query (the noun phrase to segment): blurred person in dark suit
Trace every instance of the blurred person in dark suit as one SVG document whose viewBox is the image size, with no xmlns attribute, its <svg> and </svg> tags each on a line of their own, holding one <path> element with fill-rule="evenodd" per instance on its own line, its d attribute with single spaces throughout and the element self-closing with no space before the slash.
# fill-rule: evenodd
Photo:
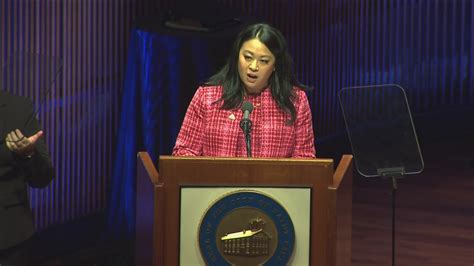
<svg viewBox="0 0 474 266">
<path fill-rule="evenodd" d="M 54 170 L 45 144 L 42 138 L 43 132 L 35 115 L 33 105 L 29 99 L 0 91 L 0 262 L 0 266 L 19 265 L 31 265 L 29 253 L 32 237 L 35 233 L 33 216 L 28 199 L 28 192 L 27 187 L 41 188 L 47 186 L 54 177 Z"/>
</svg>

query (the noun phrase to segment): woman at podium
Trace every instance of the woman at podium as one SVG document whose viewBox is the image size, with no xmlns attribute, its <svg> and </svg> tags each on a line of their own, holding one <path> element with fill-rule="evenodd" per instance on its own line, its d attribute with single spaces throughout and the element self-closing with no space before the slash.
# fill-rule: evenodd
<svg viewBox="0 0 474 266">
<path fill-rule="evenodd" d="M 292 60 L 287 48 L 286 40 L 280 31 L 267 24 L 253 24 L 242 30 L 238 35 L 225 65 L 203 85 L 198 88 L 188 108 L 172 154 L 178 156 L 256 157 L 263 158 L 306 157 L 311 158 L 315 157 L 314 139 L 310 106 L 303 86 L 295 78 L 292 72 Z"/>
</svg>

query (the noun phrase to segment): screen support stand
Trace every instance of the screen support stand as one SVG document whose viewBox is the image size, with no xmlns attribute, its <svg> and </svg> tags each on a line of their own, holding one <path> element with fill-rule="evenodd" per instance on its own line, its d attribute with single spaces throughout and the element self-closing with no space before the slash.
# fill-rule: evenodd
<svg viewBox="0 0 474 266">
<path fill-rule="evenodd" d="M 395 238 L 395 226 L 396 218 L 395 220 L 396 200 L 396 192 L 398 188 L 397 182 L 397 178 L 401 178 L 404 174 L 404 168 L 402 167 L 396 167 L 394 168 L 388 168 L 378 169 L 377 171 L 380 176 L 390 178 L 392 182 L 392 266 L 395 266 L 396 253 Z"/>
</svg>

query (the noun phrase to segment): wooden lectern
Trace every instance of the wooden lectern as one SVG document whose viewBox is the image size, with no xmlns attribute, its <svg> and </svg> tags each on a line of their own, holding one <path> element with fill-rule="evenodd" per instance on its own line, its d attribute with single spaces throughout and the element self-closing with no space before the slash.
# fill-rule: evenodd
<svg viewBox="0 0 474 266">
<path fill-rule="evenodd" d="M 309 243 L 310 265 L 323 266 L 351 266 L 352 184 L 352 155 L 344 155 L 334 172 L 333 159 L 271 159 L 237 158 L 181 157 L 161 156 L 159 163 L 159 174 L 147 152 L 139 152 L 137 158 L 136 243 L 135 266 L 150 265 L 156 266 L 169 265 L 179 265 L 180 243 L 180 188 L 187 186 L 201 186 L 205 187 L 224 186 L 275 187 L 305 187 L 311 189 L 310 239 Z"/>
</svg>

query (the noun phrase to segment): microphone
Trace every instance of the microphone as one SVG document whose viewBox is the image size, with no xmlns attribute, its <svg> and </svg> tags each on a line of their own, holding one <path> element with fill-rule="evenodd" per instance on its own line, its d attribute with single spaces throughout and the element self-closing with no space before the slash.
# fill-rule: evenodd
<svg viewBox="0 0 474 266">
<path fill-rule="evenodd" d="M 241 122 L 240 120 L 240 126 L 244 133 L 245 137 L 247 152 L 247 157 L 252 157 L 251 154 L 251 138 L 250 134 L 252 125 L 252 122 L 249 117 L 254 108 L 252 104 L 250 102 L 246 101 L 244 101 L 241 108 L 243 115 Z"/>
</svg>

